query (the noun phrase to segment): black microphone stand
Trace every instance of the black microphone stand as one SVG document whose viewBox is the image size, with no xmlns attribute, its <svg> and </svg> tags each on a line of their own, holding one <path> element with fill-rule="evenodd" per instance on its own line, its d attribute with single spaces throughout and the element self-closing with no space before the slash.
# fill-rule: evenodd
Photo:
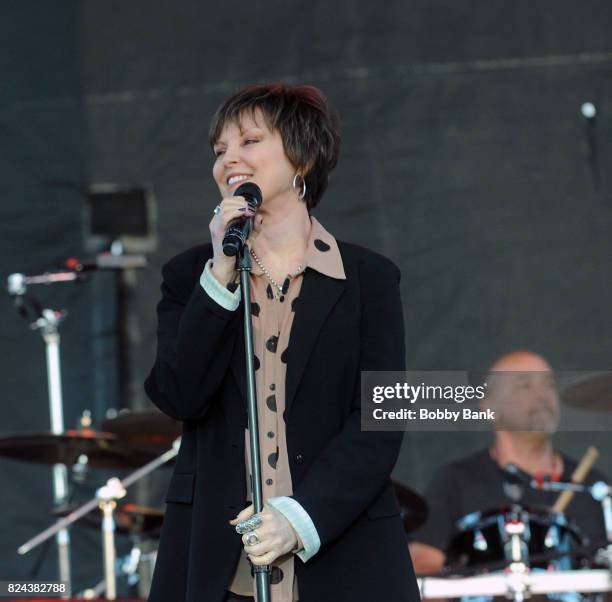
<svg viewBox="0 0 612 602">
<path fill-rule="evenodd" d="M 251 256 L 248 246 L 245 242 L 241 247 L 237 257 L 237 270 L 240 274 L 241 294 L 243 305 L 244 337 L 245 343 L 248 425 L 250 441 L 251 467 L 251 483 L 254 512 L 259 513 L 263 508 L 261 480 L 261 469 L 259 435 L 254 360 L 254 355 L 250 289 Z M 257 602 L 270 602 L 270 568 L 267 564 L 263 566 L 253 565 L 256 582 Z M 251 226 L 254 219 L 250 218 Z"/>
</svg>

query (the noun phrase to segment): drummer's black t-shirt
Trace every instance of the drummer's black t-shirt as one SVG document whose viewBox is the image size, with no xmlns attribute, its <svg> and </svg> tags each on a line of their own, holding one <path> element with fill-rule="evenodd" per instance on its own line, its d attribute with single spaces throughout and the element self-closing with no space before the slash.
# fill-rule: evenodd
<svg viewBox="0 0 612 602">
<path fill-rule="evenodd" d="M 428 519 L 424 525 L 411 534 L 410 540 L 428 544 L 445 552 L 452 538 L 456 533 L 455 525 L 457 520 L 472 512 L 487 511 L 517 503 L 526 508 L 551 508 L 560 493 L 535 490 L 529 487 L 509 483 L 505 473 L 490 456 L 488 448 L 464 459 L 442 466 L 434 475 L 425 495 L 429 510 Z M 566 517 L 577 525 L 583 536 L 587 537 L 592 543 L 605 541 L 605 531 L 600 503 L 594 501 L 588 493 L 575 494 L 565 513 Z M 577 463 L 563 454 L 564 470 L 561 481 L 569 481 Z M 599 471 L 591 471 L 585 483 L 591 484 L 599 480 L 607 480 Z"/>
</svg>

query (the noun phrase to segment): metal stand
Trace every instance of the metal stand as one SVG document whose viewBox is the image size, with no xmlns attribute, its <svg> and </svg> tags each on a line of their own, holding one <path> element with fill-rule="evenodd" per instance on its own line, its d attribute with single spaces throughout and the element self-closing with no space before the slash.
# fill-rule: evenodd
<svg viewBox="0 0 612 602">
<path fill-rule="evenodd" d="M 22 555 L 27 553 L 54 535 L 64 530 L 70 525 L 97 507 L 101 508 L 103 515 L 103 543 L 106 598 L 110 600 L 116 599 L 116 571 L 115 567 L 114 524 L 113 512 L 116 505 L 116 500 L 124 496 L 127 488 L 177 456 L 180 445 L 180 439 L 177 439 L 171 448 L 163 454 L 132 473 L 124 479 L 112 478 L 97 493 L 95 497 L 68 515 L 58 520 L 54 524 L 19 547 L 17 552 Z"/>
<path fill-rule="evenodd" d="M 53 434 L 62 434 L 64 430 L 63 403 L 60 356 L 60 337 L 58 328 L 66 313 L 45 309 L 40 318 L 36 321 L 35 326 L 40 332 L 46 346 L 46 354 L 51 430 Z M 65 528 L 56 534 L 59 568 L 59 580 L 71 583 L 70 544 L 70 534 Z M 62 464 L 55 464 L 52 469 L 53 475 L 54 502 L 56 507 L 66 503 L 68 496 L 68 478 L 67 467 Z"/>
<path fill-rule="evenodd" d="M 504 526 L 504 531 L 505 535 L 508 539 L 504 544 L 504 550 L 506 557 L 510 562 L 507 570 L 508 576 L 506 597 L 517 602 L 522 602 L 530 595 L 529 591 L 524 582 L 523 576 L 529 572 L 528 548 L 525 539 L 525 533 L 527 529 L 526 523 L 523 519 L 523 515 L 519 511 L 513 520 L 506 520 Z"/>
<path fill-rule="evenodd" d="M 106 485 L 100 488 L 97 492 L 97 497 L 99 500 L 99 506 L 103 514 L 102 529 L 104 571 L 106 586 L 106 599 L 111 600 L 115 600 L 117 596 L 116 589 L 116 555 L 114 533 L 115 535 L 115 523 L 113 513 L 117 505 L 117 500 L 123 498 L 127 493 L 121 482 L 118 478 L 110 478 Z"/>
<path fill-rule="evenodd" d="M 48 274 L 32 277 L 16 273 L 8 277 L 8 292 L 13 297 L 16 308 L 23 317 L 35 321 L 30 324 L 31 329 L 39 331 L 46 347 L 46 360 L 51 430 L 53 434 L 62 434 L 64 430 L 63 403 L 60 352 L 60 342 L 59 325 L 66 318 L 67 312 L 48 309 L 43 309 L 37 299 L 27 294 L 27 285 L 34 284 L 70 281 L 76 279 L 76 275 L 63 273 L 59 274 Z M 58 554 L 58 580 L 71 584 L 70 535 L 66 529 L 62 529 L 55 534 Z M 57 508 L 68 501 L 68 478 L 67 467 L 62 464 L 54 464 L 52 470 L 54 503 Z"/>
<path fill-rule="evenodd" d="M 248 244 L 243 244 L 237 258 L 237 270 L 240 274 L 241 290 L 243 305 L 244 336 L 245 342 L 246 374 L 248 413 L 248 423 L 250 442 L 252 495 L 255 514 L 261 512 L 263 508 L 261 481 L 261 470 L 259 436 L 256 392 L 251 308 L 250 295 L 250 283 L 251 259 Z M 270 602 L 270 566 L 253 566 L 258 602 Z"/>
<path fill-rule="evenodd" d="M 59 325 L 65 319 L 67 312 L 43 308 L 36 298 L 26 293 L 28 285 L 50 284 L 76 281 L 82 278 L 82 272 L 97 269 L 122 269 L 142 267 L 147 263 L 144 256 L 123 256 L 119 257 L 99 255 L 90 263 L 72 260 L 74 269 L 27 276 L 21 273 L 10 274 L 7 279 L 7 288 L 20 315 L 27 319 L 34 319 L 31 328 L 39 331 L 46 345 L 46 358 L 51 428 L 52 433 L 58 435 L 64 432 L 63 402 L 60 354 L 60 344 Z M 59 521 L 63 526 L 52 531 L 56 536 L 58 555 L 58 579 L 71 585 L 70 536 L 66 528 L 72 521 L 65 522 Z M 69 494 L 67 466 L 57 463 L 53 468 L 53 482 L 54 502 L 56 507 L 63 505 L 67 502 Z M 112 521 L 112 511 L 108 520 Z"/>
</svg>

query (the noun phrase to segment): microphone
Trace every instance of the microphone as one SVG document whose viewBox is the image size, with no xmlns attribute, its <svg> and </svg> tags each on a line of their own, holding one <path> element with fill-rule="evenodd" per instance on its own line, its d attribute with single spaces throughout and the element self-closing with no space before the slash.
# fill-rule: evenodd
<svg viewBox="0 0 612 602">
<path fill-rule="evenodd" d="M 502 467 L 502 469 L 505 474 L 508 481 L 514 484 L 525 484 L 530 483 L 531 479 L 529 475 L 520 469 L 514 463 L 509 463 Z"/>
<path fill-rule="evenodd" d="M 511 500 L 516 503 L 520 502 L 524 493 L 524 488 L 529 486 L 529 476 L 512 463 L 509 463 L 504 466 L 500 467 L 504 475 L 503 490 L 505 495 Z"/>
<path fill-rule="evenodd" d="M 240 252 L 253 228 L 253 217 L 234 219 L 227 227 L 222 244 L 224 254 L 231 257 L 236 255 Z M 243 196 L 252 209 L 256 210 L 262 204 L 262 193 L 260 188 L 255 183 L 247 182 L 237 188 L 233 196 Z"/>
</svg>

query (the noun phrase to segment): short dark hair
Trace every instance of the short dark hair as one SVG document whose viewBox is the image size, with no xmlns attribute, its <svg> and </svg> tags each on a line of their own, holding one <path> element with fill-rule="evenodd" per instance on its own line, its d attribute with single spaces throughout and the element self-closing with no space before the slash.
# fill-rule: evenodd
<svg viewBox="0 0 612 602">
<path fill-rule="evenodd" d="M 211 147 L 215 145 L 225 125 L 229 122 L 238 123 L 245 110 L 253 114 L 260 109 L 268 127 L 273 131 L 278 130 L 282 139 L 285 152 L 289 160 L 304 176 L 306 184 L 306 192 L 305 201 L 309 210 L 316 206 L 327 188 L 330 174 L 337 164 L 340 147 L 340 139 L 337 114 L 320 90 L 310 85 L 289 86 L 281 83 L 271 83 L 249 86 L 240 90 L 227 99 L 217 110 L 212 120 L 209 133 L 209 140 Z"/>
</svg>

